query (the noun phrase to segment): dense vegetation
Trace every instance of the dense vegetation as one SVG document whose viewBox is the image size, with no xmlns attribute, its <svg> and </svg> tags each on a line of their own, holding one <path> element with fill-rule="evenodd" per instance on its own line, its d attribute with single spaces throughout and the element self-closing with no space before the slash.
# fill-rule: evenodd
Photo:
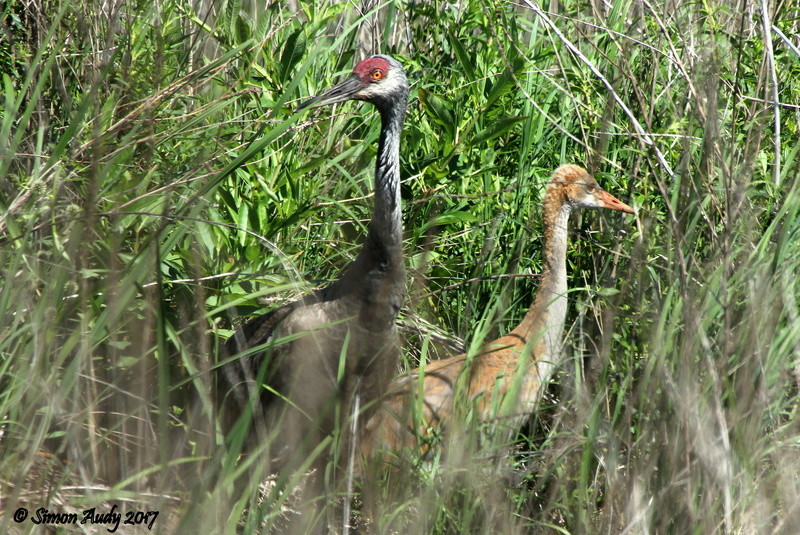
<svg viewBox="0 0 800 535">
<path fill-rule="evenodd" d="M 200 480 L 189 498 L 170 488 L 168 436 L 182 416 L 188 391 L 206 392 L 219 343 L 240 320 L 335 278 L 360 245 L 369 216 L 378 116 L 368 107 L 350 103 L 315 113 L 291 114 L 296 101 L 329 87 L 363 56 L 382 51 L 400 59 L 413 81 L 410 108 L 401 151 L 409 298 L 401 319 L 408 342 L 405 366 L 452 351 L 435 343 L 443 332 L 467 341 L 504 332 L 521 318 L 536 287 L 541 233 L 538 204 L 551 170 L 567 161 L 585 165 L 611 193 L 639 209 L 638 218 L 588 212 L 572 221 L 568 360 L 509 456 L 422 464 L 404 485 L 386 482 L 383 506 L 360 520 L 380 532 L 451 533 L 796 533 L 800 526 L 800 172 L 800 11 L 790 2 L 673 1 L 668 8 L 648 2 L 416 1 L 352 2 L 131 1 L 115 3 L 11 0 L 2 5 L 0 128 L 0 532 L 37 530 L 29 521 L 16 526 L 10 515 L 20 504 L 60 511 L 117 503 L 125 510 L 160 510 L 155 526 L 223 533 L 242 521 L 247 534 L 280 515 L 280 504 L 219 499 L 219 487 Z"/>
</svg>

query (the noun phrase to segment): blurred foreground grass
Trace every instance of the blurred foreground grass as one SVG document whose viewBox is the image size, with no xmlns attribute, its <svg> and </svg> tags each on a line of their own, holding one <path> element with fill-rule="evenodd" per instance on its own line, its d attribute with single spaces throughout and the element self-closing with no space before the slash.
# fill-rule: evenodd
<svg viewBox="0 0 800 535">
<path fill-rule="evenodd" d="M 397 56 L 412 77 L 413 89 L 401 154 L 410 297 L 401 317 L 408 339 L 407 366 L 448 351 L 423 342 L 433 325 L 469 342 L 483 319 L 490 338 L 516 324 L 537 285 L 540 240 L 539 201 L 550 171 L 564 162 L 582 163 L 614 194 L 641 209 L 637 222 L 598 213 L 584 214 L 574 223 L 570 251 L 569 360 L 508 458 L 451 454 L 382 485 L 378 510 L 361 517 L 361 531 L 433 533 L 797 533 L 800 529 L 800 308 L 800 188 L 797 158 L 800 141 L 800 20 L 792 3 L 672 2 L 667 8 L 640 1 L 535 3 L 506 1 L 317 3 L 163 2 L 82 3 L 15 0 L 2 8 L 0 127 L 0 531 L 38 532 L 31 522 L 15 525 L 10 515 L 20 504 L 60 511 L 117 503 L 124 509 L 161 510 L 154 529 L 229 533 L 245 515 L 244 533 L 277 521 L 281 503 L 247 507 L 248 500 L 198 479 L 188 492 L 174 487 L 170 441 L 192 388 L 206 393 L 219 339 L 228 336 L 238 317 L 270 308 L 336 276 L 361 244 L 369 214 L 378 117 L 353 103 L 319 114 L 292 116 L 293 104 L 343 76 L 365 55 L 381 52 Z"/>
</svg>

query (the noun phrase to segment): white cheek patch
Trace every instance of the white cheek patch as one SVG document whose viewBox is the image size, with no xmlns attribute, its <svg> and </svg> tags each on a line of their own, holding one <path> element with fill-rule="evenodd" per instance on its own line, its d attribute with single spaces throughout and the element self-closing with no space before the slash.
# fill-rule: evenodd
<svg viewBox="0 0 800 535">
<path fill-rule="evenodd" d="M 378 85 L 373 83 L 369 85 L 357 93 L 360 98 L 367 99 L 372 96 L 376 93 L 376 86 Z"/>
<path fill-rule="evenodd" d="M 387 76 L 382 82 L 372 83 L 360 91 L 358 92 L 358 96 L 363 99 L 367 99 L 374 95 L 382 93 L 393 93 L 402 83 L 400 77 L 390 70 Z"/>
</svg>

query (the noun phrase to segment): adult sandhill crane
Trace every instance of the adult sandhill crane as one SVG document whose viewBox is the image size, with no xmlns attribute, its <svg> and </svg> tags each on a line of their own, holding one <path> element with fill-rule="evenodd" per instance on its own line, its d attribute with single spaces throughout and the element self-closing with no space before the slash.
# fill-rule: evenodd
<svg viewBox="0 0 800 535">
<path fill-rule="evenodd" d="M 564 165 L 556 170 L 548 186 L 543 202 L 543 268 L 540 285 L 533 302 L 524 318 L 509 334 L 488 343 L 475 355 L 462 354 L 427 364 L 420 384 L 420 371 L 416 370 L 394 381 L 380 411 L 375 414 L 367 424 L 361 445 L 362 454 L 368 457 L 384 452 L 395 452 L 401 448 L 421 445 L 424 452 L 430 445 L 430 439 L 452 422 L 457 395 L 467 401 L 467 411 L 472 410 L 480 422 L 497 422 L 515 433 L 533 410 L 542 386 L 562 357 L 561 347 L 567 306 L 567 280 L 566 259 L 568 218 L 573 210 L 584 207 L 603 208 L 633 213 L 633 209 L 599 187 L 595 179 L 577 165 Z"/>
<path fill-rule="evenodd" d="M 307 101 L 296 109 L 329 105 L 349 100 L 362 100 L 372 103 L 381 115 L 381 127 L 375 171 L 375 193 L 373 213 L 365 241 L 359 253 L 336 282 L 310 295 L 249 321 L 227 342 L 228 355 L 243 354 L 241 358 L 224 365 L 218 375 L 217 396 L 223 430 L 227 431 L 238 425 L 249 425 L 247 449 L 272 441 L 270 455 L 276 458 L 273 468 L 291 468 L 304 461 L 310 452 L 344 420 L 353 401 L 358 397 L 364 406 L 384 392 L 396 371 L 399 352 L 395 319 L 405 296 L 405 275 L 402 252 L 399 155 L 400 137 L 406 112 L 409 88 L 403 68 L 394 58 L 377 54 L 357 64 L 351 77 L 330 90 Z"/>
</svg>

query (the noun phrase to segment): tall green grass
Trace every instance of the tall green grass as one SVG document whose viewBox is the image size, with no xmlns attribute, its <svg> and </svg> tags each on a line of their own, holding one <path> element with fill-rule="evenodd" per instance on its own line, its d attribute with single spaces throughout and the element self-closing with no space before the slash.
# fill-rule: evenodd
<svg viewBox="0 0 800 535">
<path fill-rule="evenodd" d="M 537 3 L 504 1 L 340 3 L 165 2 L 155 3 L 9 2 L 2 7 L 0 130 L 0 470 L 0 531 L 38 532 L 30 521 L 17 525 L 10 516 L 19 505 L 65 512 L 91 507 L 162 511 L 155 525 L 160 531 L 256 532 L 266 525 L 281 530 L 292 496 L 257 498 L 258 476 L 244 493 L 231 485 L 236 468 L 225 466 L 214 480 L 195 467 L 220 437 L 174 453 L 174 441 L 192 393 L 207 394 L 219 344 L 245 316 L 271 308 L 334 278 L 359 248 L 369 217 L 378 118 L 369 107 L 351 103 L 310 115 L 292 116 L 295 101 L 322 91 L 368 53 L 390 53 L 405 65 L 413 85 L 402 149 L 404 214 L 410 295 L 401 318 L 407 340 L 404 367 L 455 351 L 436 343 L 442 332 L 469 343 L 507 331 L 521 318 L 537 285 L 541 228 L 537 206 L 550 171 L 566 161 L 584 164 L 614 194 L 641 210 L 635 221 L 612 214 L 584 213 L 572 222 L 568 359 L 507 457 L 455 446 L 401 474 L 384 474 L 354 513 L 355 531 L 441 533 L 796 533 L 800 527 L 800 434 L 798 408 L 800 381 L 798 136 L 800 52 L 797 10 L 788 3 L 673 2 L 668 8 L 642 1 Z M 258 458 L 243 468 L 257 474 Z"/>
</svg>

